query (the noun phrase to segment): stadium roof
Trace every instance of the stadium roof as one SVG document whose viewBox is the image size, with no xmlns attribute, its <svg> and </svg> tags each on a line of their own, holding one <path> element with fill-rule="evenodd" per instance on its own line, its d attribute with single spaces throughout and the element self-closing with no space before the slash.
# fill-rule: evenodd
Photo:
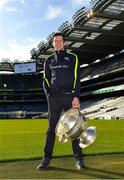
<svg viewBox="0 0 124 180">
<path fill-rule="evenodd" d="M 58 31 L 63 33 L 65 36 L 65 38 L 67 50 L 71 50 L 77 54 L 79 58 L 81 64 L 89 64 L 97 60 L 97 59 L 101 59 L 110 54 L 113 54 L 120 50 L 124 49 L 124 1 L 122 0 L 91 0 L 92 5 L 92 10 L 88 12 L 84 7 L 79 10 L 73 15 L 71 23 L 67 21 L 61 25 L 58 29 Z M 37 48 L 35 48 L 30 51 L 31 55 L 31 58 L 34 58 L 42 60 L 42 62 L 51 54 L 53 53 L 52 40 L 52 39 L 54 32 L 47 37 L 47 42 L 42 42 L 38 44 Z"/>
</svg>

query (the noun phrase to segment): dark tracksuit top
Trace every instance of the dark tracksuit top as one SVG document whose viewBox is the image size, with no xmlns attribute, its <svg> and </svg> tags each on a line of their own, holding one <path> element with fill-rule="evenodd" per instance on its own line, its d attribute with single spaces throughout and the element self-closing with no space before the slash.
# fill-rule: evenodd
<svg viewBox="0 0 124 180">
<path fill-rule="evenodd" d="M 44 149 L 44 157 L 50 159 L 51 159 L 55 141 L 55 129 L 60 116 L 62 109 L 67 110 L 72 107 L 72 103 L 73 97 L 79 97 L 79 88 L 80 83 L 79 70 L 79 65 L 78 58 L 75 54 L 71 53 L 67 53 L 65 49 L 64 51 L 56 52 L 45 61 L 44 66 L 44 79 L 43 84 L 44 90 L 47 96 L 48 106 L 48 110 L 49 114 L 48 118 L 49 126 L 46 135 L 46 141 Z M 82 150 L 79 146 L 79 140 L 75 139 L 72 143 L 72 147 L 75 158 L 78 159 L 82 158 Z"/>
<path fill-rule="evenodd" d="M 65 94 L 72 93 L 74 97 L 79 97 L 80 82 L 79 71 L 79 64 L 77 55 L 71 52 L 67 53 L 65 49 L 64 51 L 58 51 L 60 52 L 55 51 L 55 53 L 46 60 L 44 64 L 44 74 L 43 79 L 44 79 L 43 83 L 43 87 L 46 94 L 48 95 L 48 94 L 52 95 L 53 94 Z"/>
</svg>

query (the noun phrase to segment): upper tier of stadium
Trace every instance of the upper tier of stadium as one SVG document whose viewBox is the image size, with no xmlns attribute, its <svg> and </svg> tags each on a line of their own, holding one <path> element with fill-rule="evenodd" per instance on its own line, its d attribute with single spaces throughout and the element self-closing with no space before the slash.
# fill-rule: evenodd
<svg viewBox="0 0 124 180">
<path fill-rule="evenodd" d="M 124 50 L 124 43 L 123 45 L 124 39 L 124 0 L 91 0 L 91 10 L 88 10 L 84 7 L 78 10 L 72 17 L 72 22 L 66 21 L 59 27 L 58 27 L 57 31 L 63 33 L 65 37 L 65 42 L 67 50 L 69 51 L 71 50 L 78 55 L 81 66 L 89 65 L 90 64 L 101 61 L 106 57 L 112 56 L 118 52 Z M 27 62 L 36 62 L 37 66 L 37 71 L 43 71 L 43 66 L 44 60 L 53 53 L 52 38 L 55 32 L 51 32 L 49 36 L 45 38 L 48 40 L 46 42 L 42 41 L 35 47 L 30 51 L 31 57 Z M 7 73 L 6 71 L 10 72 L 14 72 L 13 64 L 17 63 L 24 63 L 24 60 L 20 61 L 16 60 L 12 64 L 9 59 L 3 59 L 1 63 L 1 67 L 0 71 L 5 71 L 3 72 Z"/>
<path fill-rule="evenodd" d="M 123 49 L 124 49 L 124 43 L 123 45 L 124 39 L 124 1 L 122 0 L 91 0 L 92 8 L 89 12 L 85 7 L 83 7 L 76 12 L 72 17 L 72 21 L 71 22 L 65 21 L 60 27 L 59 26 L 57 31 L 63 33 L 65 37 L 65 42 L 67 50 L 69 51 L 71 50 L 78 55 L 80 62 L 81 65 L 88 64 L 90 64 L 96 61 L 100 61 L 103 58 L 109 55 L 114 54 L 119 51 Z M 31 58 L 36 59 L 41 64 L 39 65 L 43 64 L 45 58 L 46 58 L 52 54 L 53 52 L 52 42 L 52 38 L 54 34 L 54 32 L 50 32 L 52 33 L 47 37 L 47 42 L 42 41 L 38 44 L 36 48 L 34 48 L 30 51 L 31 55 Z"/>
</svg>

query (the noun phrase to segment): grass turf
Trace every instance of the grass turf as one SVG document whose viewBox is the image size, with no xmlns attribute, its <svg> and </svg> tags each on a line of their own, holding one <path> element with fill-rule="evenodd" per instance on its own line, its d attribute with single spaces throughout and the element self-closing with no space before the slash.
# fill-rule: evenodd
<svg viewBox="0 0 124 180">
<path fill-rule="evenodd" d="M 47 120 L 0 120 L 0 161 L 3 161 L 19 159 L 25 159 L 38 158 L 42 156 L 43 156 L 43 151 L 45 140 L 45 133 L 47 129 Z M 85 154 L 116 153 L 124 153 L 124 146 L 123 142 L 124 138 L 124 121 L 122 120 L 112 120 L 108 121 L 102 120 L 90 120 L 92 121 L 88 121 L 88 126 L 92 125 L 96 126 L 97 130 L 97 138 L 95 142 L 90 146 L 83 150 Z M 70 141 L 64 144 L 60 144 L 57 139 L 56 142 L 53 155 L 54 156 L 63 156 L 72 155 L 72 150 Z"/>
<path fill-rule="evenodd" d="M 124 179 L 124 154 L 111 154 L 107 155 L 103 155 L 85 156 L 84 159 L 85 163 L 87 166 L 87 168 L 80 171 L 76 170 L 74 162 L 74 158 L 70 157 L 60 158 L 56 158 L 52 159 L 50 166 L 46 171 L 44 171 L 40 172 L 36 170 L 37 165 L 40 163 L 40 160 L 21 161 L 11 162 L 6 162 L 0 163 L 0 179 Z"/>
</svg>

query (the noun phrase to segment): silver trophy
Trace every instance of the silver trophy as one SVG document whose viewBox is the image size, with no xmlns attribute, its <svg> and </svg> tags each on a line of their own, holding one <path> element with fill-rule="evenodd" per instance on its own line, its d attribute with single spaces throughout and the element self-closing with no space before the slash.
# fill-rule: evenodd
<svg viewBox="0 0 124 180">
<path fill-rule="evenodd" d="M 61 116 L 57 124 L 56 129 L 56 134 L 59 138 L 59 141 L 62 142 L 67 142 L 69 140 L 79 139 L 79 146 L 82 148 L 84 148 L 88 146 L 95 141 L 96 137 L 96 127 L 94 126 L 87 127 L 87 123 L 85 118 L 81 112 L 80 113 L 79 109 L 73 108 L 71 108 L 63 114 Z"/>
</svg>

